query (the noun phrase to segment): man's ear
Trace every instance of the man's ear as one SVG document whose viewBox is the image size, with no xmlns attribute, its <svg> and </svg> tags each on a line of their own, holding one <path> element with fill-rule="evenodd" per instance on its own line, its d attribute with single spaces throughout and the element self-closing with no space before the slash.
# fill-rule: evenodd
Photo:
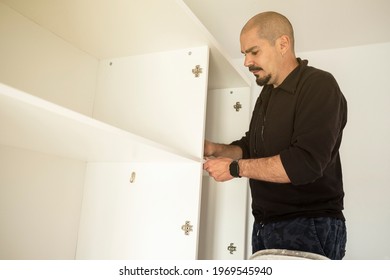
<svg viewBox="0 0 390 280">
<path fill-rule="evenodd" d="M 290 38 L 286 35 L 282 35 L 282 36 L 278 38 L 278 44 L 279 50 L 282 56 L 289 50 L 291 42 L 290 43 Z"/>
</svg>

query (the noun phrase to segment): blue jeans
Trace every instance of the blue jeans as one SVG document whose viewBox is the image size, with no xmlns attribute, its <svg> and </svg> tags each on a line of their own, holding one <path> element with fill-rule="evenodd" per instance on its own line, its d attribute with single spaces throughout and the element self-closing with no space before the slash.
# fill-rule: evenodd
<svg viewBox="0 0 390 280">
<path fill-rule="evenodd" d="M 314 253 L 322 255 L 334 260 L 340 260 L 345 256 L 346 238 L 346 229 L 345 222 L 339 219 L 326 217 L 321 217 L 317 218 L 298 218 L 265 224 L 258 223 L 254 223 L 252 235 L 252 253 L 266 249 L 282 249 L 302 251 Z"/>
</svg>

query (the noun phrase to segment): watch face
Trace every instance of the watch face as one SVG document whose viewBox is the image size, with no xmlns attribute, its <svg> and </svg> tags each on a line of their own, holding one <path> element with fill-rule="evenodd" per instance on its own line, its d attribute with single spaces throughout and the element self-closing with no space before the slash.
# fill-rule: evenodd
<svg viewBox="0 0 390 280">
<path fill-rule="evenodd" d="M 229 167 L 229 169 L 231 176 L 236 177 L 240 177 L 239 174 L 239 166 L 237 161 L 232 161 Z"/>
</svg>

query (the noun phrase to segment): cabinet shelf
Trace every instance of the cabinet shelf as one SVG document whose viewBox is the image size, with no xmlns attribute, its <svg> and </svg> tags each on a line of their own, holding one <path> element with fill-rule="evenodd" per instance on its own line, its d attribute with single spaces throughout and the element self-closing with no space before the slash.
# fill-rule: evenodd
<svg viewBox="0 0 390 280">
<path fill-rule="evenodd" d="M 31 95 L 16 89 L 0 83 L 0 128 L 1 132 L 0 143 L 2 145 L 31 150 L 48 154 L 90 162 L 96 161 L 105 162 L 147 161 L 182 162 L 191 162 L 196 161 L 201 162 L 201 160 L 150 140 L 117 128 Z"/>
</svg>

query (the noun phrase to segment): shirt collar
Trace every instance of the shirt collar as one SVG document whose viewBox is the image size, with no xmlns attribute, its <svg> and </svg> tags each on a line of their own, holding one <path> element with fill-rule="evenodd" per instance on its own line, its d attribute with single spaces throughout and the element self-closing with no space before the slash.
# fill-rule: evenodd
<svg viewBox="0 0 390 280">
<path fill-rule="evenodd" d="M 283 90 L 289 93 L 294 94 L 298 83 L 302 74 L 304 70 L 307 66 L 308 64 L 308 60 L 302 60 L 298 58 L 297 57 L 298 65 L 285 79 L 279 86 L 278 88 Z"/>
</svg>

